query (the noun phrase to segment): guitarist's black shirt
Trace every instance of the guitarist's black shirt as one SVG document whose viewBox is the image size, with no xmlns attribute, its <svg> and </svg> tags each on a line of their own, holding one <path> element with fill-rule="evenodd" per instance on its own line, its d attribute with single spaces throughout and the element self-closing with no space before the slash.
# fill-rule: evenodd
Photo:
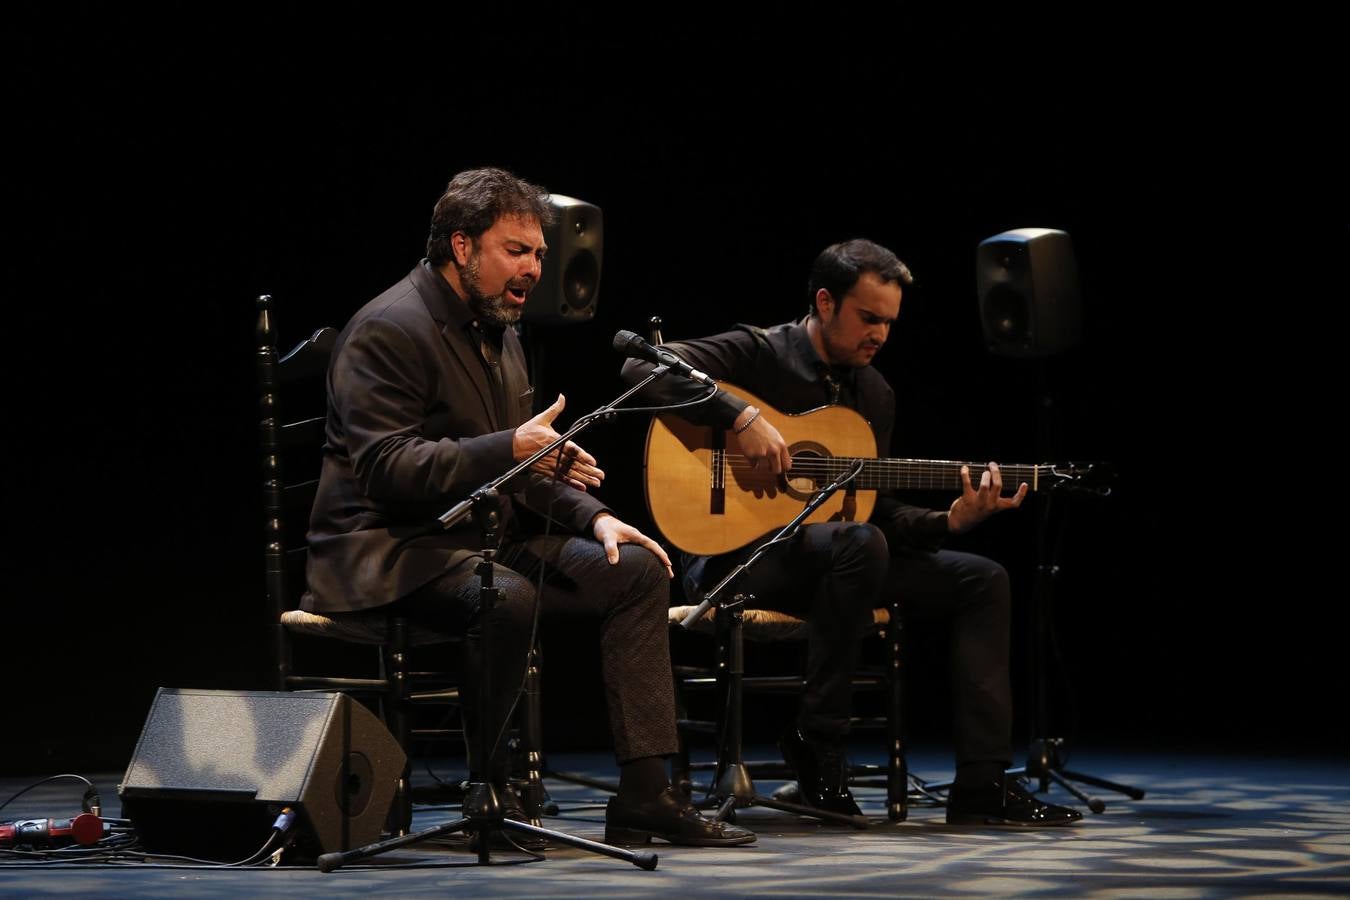
<svg viewBox="0 0 1350 900">
<path fill-rule="evenodd" d="M 762 398 L 783 413 L 800 414 L 834 402 L 861 413 L 872 428 L 880 456 L 889 453 L 895 414 L 895 392 L 871 365 L 859 368 L 830 366 L 818 357 L 803 320 L 767 328 L 740 325 L 731 331 L 699 339 L 665 343 L 663 347 L 718 381 L 729 381 Z M 946 512 L 905 504 L 892 494 L 881 492 L 870 521 L 882 529 L 891 547 L 937 548 L 948 533 Z M 722 390 L 711 401 L 679 413 L 694 424 L 729 429 L 748 402 Z M 645 389 L 644 398 L 655 403 L 674 403 L 698 398 L 706 389 L 692 381 L 667 376 Z M 637 382 L 654 367 L 649 363 L 630 359 L 622 373 L 631 384 Z"/>
</svg>

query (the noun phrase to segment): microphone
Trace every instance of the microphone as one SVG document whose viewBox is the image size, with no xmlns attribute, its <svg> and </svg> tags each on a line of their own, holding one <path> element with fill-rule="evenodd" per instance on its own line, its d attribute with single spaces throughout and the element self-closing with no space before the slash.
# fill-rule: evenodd
<svg viewBox="0 0 1350 900">
<path fill-rule="evenodd" d="M 664 365 L 671 371 L 704 385 L 715 386 L 717 382 L 705 373 L 693 368 L 674 354 L 659 347 L 654 347 L 634 332 L 622 330 L 615 335 L 613 342 L 613 349 L 625 357 L 640 359 L 659 365 Z"/>
</svg>

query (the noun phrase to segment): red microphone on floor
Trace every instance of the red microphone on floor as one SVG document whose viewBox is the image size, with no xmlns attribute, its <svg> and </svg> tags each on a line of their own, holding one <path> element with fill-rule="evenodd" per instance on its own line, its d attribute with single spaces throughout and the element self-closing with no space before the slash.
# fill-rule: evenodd
<svg viewBox="0 0 1350 900">
<path fill-rule="evenodd" d="M 73 818 L 64 820 L 39 819 L 0 824 L 0 848 L 23 846 L 38 848 L 50 848 L 63 847 L 75 843 L 85 846 L 95 845 L 104 835 L 104 826 L 100 817 L 91 813 L 83 813 Z"/>
</svg>

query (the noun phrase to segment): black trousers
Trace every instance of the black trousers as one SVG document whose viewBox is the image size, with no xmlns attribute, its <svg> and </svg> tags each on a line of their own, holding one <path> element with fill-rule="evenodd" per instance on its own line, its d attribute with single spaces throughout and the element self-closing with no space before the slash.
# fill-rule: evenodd
<svg viewBox="0 0 1350 900">
<path fill-rule="evenodd" d="M 956 762 L 1011 761 L 1011 693 L 1009 677 L 1010 590 L 1007 573 L 998 563 L 977 555 L 950 550 L 928 551 L 889 547 L 882 532 L 872 524 L 840 522 L 806 525 L 790 543 L 769 553 L 734 586 L 735 592 L 755 594 L 755 605 L 804 616 L 809 621 L 808 660 L 799 724 L 810 731 L 837 736 L 848 732 L 853 682 L 861 642 L 872 622 L 872 610 L 885 599 L 898 595 L 904 621 L 944 621 L 950 628 Z M 711 558 L 694 558 L 686 564 L 686 584 L 691 596 L 700 596 L 752 550 Z"/>
<path fill-rule="evenodd" d="M 503 545 L 492 575 L 501 597 L 488 620 L 482 616 L 479 601 L 480 579 L 474 571 L 482 557 L 473 558 L 396 603 L 406 616 L 428 627 L 466 636 L 463 665 L 466 731 L 473 735 L 481 727 L 498 736 L 522 685 L 537 600 L 535 575 L 545 565 L 544 611 L 593 616 L 600 620 L 603 673 L 616 756 L 620 763 L 641 757 L 667 755 L 676 751 L 675 713 L 668 638 L 669 585 L 664 568 L 648 549 L 621 544 L 619 564 L 610 565 L 600 544 L 592 538 L 569 536 L 539 536 Z M 477 777 L 502 777 L 505 754 L 496 746 L 490 771 L 477 757 L 476 739 L 469 738 L 470 768 Z M 490 671 L 491 692 L 487 709 L 476 709 L 480 673 Z"/>
</svg>

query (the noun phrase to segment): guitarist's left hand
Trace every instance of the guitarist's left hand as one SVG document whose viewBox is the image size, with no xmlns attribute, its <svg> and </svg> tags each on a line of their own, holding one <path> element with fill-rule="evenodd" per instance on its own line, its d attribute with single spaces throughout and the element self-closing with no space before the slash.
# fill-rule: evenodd
<svg viewBox="0 0 1350 900">
<path fill-rule="evenodd" d="M 601 512 L 592 520 L 592 531 L 596 539 L 603 545 L 608 561 L 612 565 L 617 565 L 620 558 L 618 544 L 631 543 L 644 547 L 653 553 L 665 567 L 669 579 L 673 577 L 673 568 L 669 557 L 661 546 L 634 527 L 622 521 L 608 512 Z"/>
<path fill-rule="evenodd" d="M 1002 497 L 1002 480 L 999 466 L 991 461 L 981 475 L 978 490 L 972 485 L 969 466 L 962 466 L 960 471 L 963 485 L 963 494 L 951 503 L 947 523 L 950 532 L 956 534 L 969 530 L 980 522 L 998 512 L 1020 506 L 1028 491 L 1028 486 L 1024 481 L 1012 497 Z"/>
</svg>

